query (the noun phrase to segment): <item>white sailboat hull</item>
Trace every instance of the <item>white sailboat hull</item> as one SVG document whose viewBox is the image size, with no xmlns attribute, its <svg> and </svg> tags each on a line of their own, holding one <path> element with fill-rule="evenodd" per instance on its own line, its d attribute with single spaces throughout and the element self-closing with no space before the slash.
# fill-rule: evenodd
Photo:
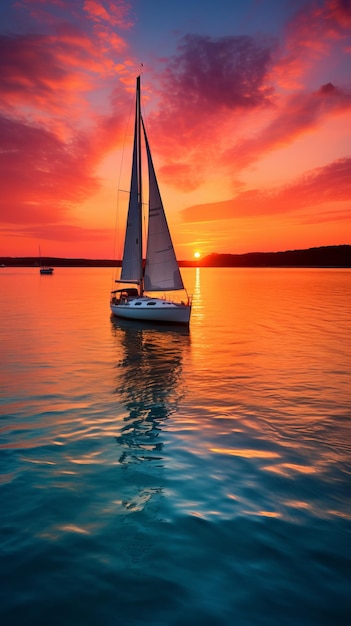
<svg viewBox="0 0 351 626">
<path fill-rule="evenodd" d="M 113 314 L 117 317 L 133 320 L 165 323 L 172 324 L 181 324 L 188 325 L 190 320 L 191 308 L 191 304 L 178 303 L 157 298 L 144 297 L 135 298 L 123 303 L 115 303 L 111 302 L 110 306 Z"/>
</svg>

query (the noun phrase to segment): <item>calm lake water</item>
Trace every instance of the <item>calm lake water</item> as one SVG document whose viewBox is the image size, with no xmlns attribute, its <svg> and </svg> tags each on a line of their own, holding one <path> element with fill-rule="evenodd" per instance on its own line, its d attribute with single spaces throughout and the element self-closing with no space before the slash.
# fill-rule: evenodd
<svg viewBox="0 0 351 626">
<path fill-rule="evenodd" d="M 0 269 L 0 387 L 1 397 L 0 468 L 1 624 L 46 626 L 139 625 L 163 626 L 348 625 L 351 605 L 351 506 L 350 502 L 351 440 L 350 330 L 351 270 L 321 269 L 185 269 L 182 276 L 194 298 L 190 330 L 145 327 L 111 320 L 109 307 L 113 270 L 56 268 L 54 276 L 39 276 L 39 269 Z"/>
</svg>

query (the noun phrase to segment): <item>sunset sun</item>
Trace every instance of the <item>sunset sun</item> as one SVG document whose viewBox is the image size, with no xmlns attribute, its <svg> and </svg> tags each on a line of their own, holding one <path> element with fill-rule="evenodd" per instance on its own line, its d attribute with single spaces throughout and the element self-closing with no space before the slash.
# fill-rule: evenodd
<svg viewBox="0 0 351 626">
<path fill-rule="evenodd" d="M 195 251 L 194 254 L 194 258 L 199 259 L 201 255 L 202 254 L 198 251 Z"/>
</svg>

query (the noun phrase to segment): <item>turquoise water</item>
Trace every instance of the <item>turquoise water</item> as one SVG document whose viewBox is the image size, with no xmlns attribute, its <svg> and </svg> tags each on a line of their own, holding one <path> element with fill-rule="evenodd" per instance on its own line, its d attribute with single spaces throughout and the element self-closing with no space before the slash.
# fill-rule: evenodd
<svg viewBox="0 0 351 626">
<path fill-rule="evenodd" d="M 187 269 L 182 274 L 195 299 L 190 330 L 145 327 L 111 320 L 108 304 L 112 270 L 56 268 L 54 276 L 40 276 L 38 269 L 0 269 L 1 416 L 0 433 L 0 468 L 1 624 L 82 626 L 119 624 L 163 626 L 194 625 L 340 625 L 349 623 L 351 570 L 350 450 L 351 446 L 350 333 L 351 270 Z"/>
</svg>

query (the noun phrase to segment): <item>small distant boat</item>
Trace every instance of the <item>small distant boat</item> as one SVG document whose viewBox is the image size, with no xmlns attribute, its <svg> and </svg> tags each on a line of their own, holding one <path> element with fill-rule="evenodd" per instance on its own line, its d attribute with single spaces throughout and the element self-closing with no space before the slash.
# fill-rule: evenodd
<svg viewBox="0 0 351 626">
<path fill-rule="evenodd" d="M 54 268 L 43 265 L 42 262 L 40 246 L 39 247 L 39 258 L 40 274 L 51 275 L 53 274 L 54 270 Z"/>
<path fill-rule="evenodd" d="M 122 287 L 111 292 L 110 307 L 113 315 L 126 319 L 162 323 L 189 325 L 191 312 L 191 300 L 187 294 L 185 300 L 179 302 L 172 299 L 151 296 L 154 292 L 168 292 L 185 290 L 171 238 L 154 168 L 144 123 L 141 115 L 140 94 L 140 76 L 138 76 L 136 86 L 136 105 L 132 167 L 129 204 L 120 279 L 114 282 L 134 285 L 134 287 Z M 142 177 L 142 154 L 141 143 L 143 135 L 147 159 L 149 186 L 148 228 L 146 247 L 146 262 L 143 266 L 143 250 L 142 227 L 143 222 Z"/>
</svg>

